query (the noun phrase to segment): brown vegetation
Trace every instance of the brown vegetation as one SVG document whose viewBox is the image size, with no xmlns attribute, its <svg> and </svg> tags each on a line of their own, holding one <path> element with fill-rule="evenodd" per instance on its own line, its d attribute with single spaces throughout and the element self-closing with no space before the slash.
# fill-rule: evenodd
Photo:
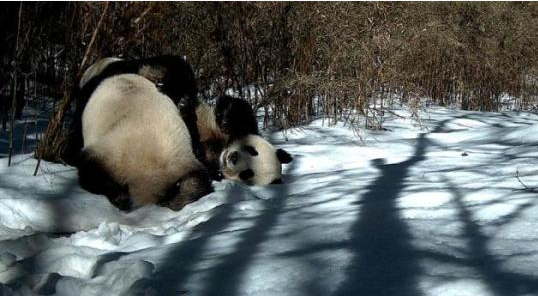
<svg viewBox="0 0 538 296">
<path fill-rule="evenodd" d="M 40 97 L 52 98 L 51 123 L 39 146 L 38 155 L 55 161 L 63 143 L 64 117 L 69 114 L 71 88 L 86 66 L 103 56 L 145 57 L 168 53 L 184 55 L 195 69 L 202 97 L 209 98 L 231 89 L 247 99 L 257 108 L 265 108 L 276 125 L 282 128 L 300 125 L 320 115 L 354 124 L 359 116 L 366 118 L 366 127 L 379 128 L 381 122 L 377 117 L 395 96 L 418 107 L 419 98 L 428 98 L 429 102 L 472 110 L 494 111 L 503 109 L 502 95 L 512 97 L 511 107 L 523 110 L 537 110 L 538 50 L 538 4 L 523 2 L 478 3 L 474 2 L 372 3 L 330 2 L 221 2 L 215 3 L 179 2 L 87 2 L 65 3 L 35 2 L 23 4 L 19 46 L 15 49 L 19 3 L 1 4 L 0 21 L 0 41 L 4 46 L 0 50 L 0 94 L 5 115 L 10 105 L 4 101 L 19 92 L 15 105 L 23 105 L 30 94 L 23 86 L 36 90 Z M 42 101 L 32 98 L 34 104 Z"/>
</svg>

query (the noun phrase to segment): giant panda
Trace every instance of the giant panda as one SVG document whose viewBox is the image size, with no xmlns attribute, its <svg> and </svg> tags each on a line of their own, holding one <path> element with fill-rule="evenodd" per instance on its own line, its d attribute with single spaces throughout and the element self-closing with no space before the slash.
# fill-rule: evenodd
<svg viewBox="0 0 538 296">
<path fill-rule="evenodd" d="M 153 82 L 159 91 L 167 96 L 177 105 L 181 106 L 181 115 L 187 125 L 195 154 L 199 159 L 202 152 L 198 142 L 198 138 L 196 127 L 195 109 L 198 102 L 196 98 L 197 94 L 197 88 L 193 71 L 189 63 L 179 56 L 165 55 L 142 59 L 125 60 L 112 57 L 102 58 L 86 69 L 72 93 L 76 104 L 67 139 L 67 143 L 61 155 L 64 162 L 76 166 L 82 146 L 82 140 L 81 117 L 90 97 L 100 84 L 106 79 L 116 75 L 129 73 L 138 74 Z"/>
<path fill-rule="evenodd" d="M 211 106 L 205 102 L 200 102 L 196 108 L 197 127 L 204 156 L 201 160 L 209 170 L 212 178 L 218 180 L 223 178 L 238 181 L 250 185 L 262 185 L 282 183 L 282 164 L 290 163 L 293 159 L 291 155 L 282 149 L 278 149 L 260 136 L 255 115 L 249 103 L 241 99 L 228 96 L 218 98 L 215 105 Z"/>
<path fill-rule="evenodd" d="M 224 96 L 218 99 L 216 106 L 211 106 L 196 99 L 196 85 L 191 67 L 183 59 L 173 56 L 165 56 L 148 59 L 126 61 L 116 58 L 103 58 L 88 68 L 82 76 L 79 85 L 77 110 L 81 114 L 91 94 L 104 79 L 122 73 L 136 73 L 150 79 L 161 92 L 169 96 L 178 105 L 182 117 L 188 128 L 191 138 L 192 148 L 197 159 L 203 163 L 209 171 L 212 179 L 217 180 L 224 178 L 241 181 L 247 184 L 258 185 L 282 182 L 282 164 L 291 162 L 292 158 L 285 150 L 275 148 L 260 136 L 254 112 L 248 103 L 241 99 Z M 82 132 L 77 132 L 77 111 L 74 116 L 75 128 L 71 128 L 72 132 L 68 143 L 75 143 L 69 151 L 77 151 L 82 145 Z"/>
<path fill-rule="evenodd" d="M 199 162 L 193 153 L 189 131 L 173 101 L 159 90 L 155 83 L 140 75 L 134 74 L 118 74 L 102 80 L 90 96 L 81 116 L 83 145 L 78 164 L 79 182 L 81 187 L 93 193 L 106 195 L 113 204 L 124 211 L 148 204 L 159 204 L 177 210 L 212 191 L 210 178 L 203 164 Z"/>
</svg>

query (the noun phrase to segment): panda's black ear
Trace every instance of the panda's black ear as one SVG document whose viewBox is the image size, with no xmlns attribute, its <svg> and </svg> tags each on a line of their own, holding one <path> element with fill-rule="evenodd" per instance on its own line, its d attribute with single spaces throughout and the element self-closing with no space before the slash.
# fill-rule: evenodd
<svg viewBox="0 0 538 296">
<path fill-rule="evenodd" d="M 293 159 L 293 158 L 289 153 L 282 149 L 277 149 L 276 152 L 277 157 L 281 163 L 285 164 L 290 163 Z"/>
</svg>

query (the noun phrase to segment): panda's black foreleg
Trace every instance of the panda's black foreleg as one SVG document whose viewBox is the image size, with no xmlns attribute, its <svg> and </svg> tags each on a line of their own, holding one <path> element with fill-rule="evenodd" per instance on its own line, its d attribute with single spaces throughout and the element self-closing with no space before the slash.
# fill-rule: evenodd
<svg viewBox="0 0 538 296">
<path fill-rule="evenodd" d="M 186 105 L 181 106 L 180 109 L 181 116 L 185 123 L 189 132 L 191 139 L 191 146 L 196 157 L 196 158 L 202 162 L 205 162 L 205 152 L 203 147 L 200 141 L 200 137 L 199 132 L 197 126 L 197 121 L 196 108 L 198 103 L 192 100 L 190 100 L 184 104 Z"/>
<path fill-rule="evenodd" d="M 222 173 L 218 165 L 218 163 L 210 162 L 203 163 L 206 167 L 209 175 L 212 180 L 220 181 L 224 178 L 223 177 Z"/>
<path fill-rule="evenodd" d="M 81 151 L 78 163 L 78 171 L 79 183 L 82 188 L 92 193 L 106 196 L 112 204 L 122 210 L 130 210 L 132 206 L 128 193 L 128 189 L 127 186 L 117 183 L 109 173 L 104 165 L 87 151 Z"/>
</svg>

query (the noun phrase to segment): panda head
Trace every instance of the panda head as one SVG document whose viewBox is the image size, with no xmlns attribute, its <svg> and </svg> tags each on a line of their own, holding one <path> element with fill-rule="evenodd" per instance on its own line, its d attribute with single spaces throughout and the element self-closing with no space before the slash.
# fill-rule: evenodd
<svg viewBox="0 0 538 296">
<path fill-rule="evenodd" d="M 277 149 L 267 141 L 258 135 L 248 135 L 248 136 L 235 140 L 223 150 L 219 158 L 219 163 L 221 171 L 225 178 L 240 181 L 250 185 L 261 185 L 282 183 L 282 164 L 290 163 L 293 159 L 290 154 L 282 149 Z"/>
</svg>

